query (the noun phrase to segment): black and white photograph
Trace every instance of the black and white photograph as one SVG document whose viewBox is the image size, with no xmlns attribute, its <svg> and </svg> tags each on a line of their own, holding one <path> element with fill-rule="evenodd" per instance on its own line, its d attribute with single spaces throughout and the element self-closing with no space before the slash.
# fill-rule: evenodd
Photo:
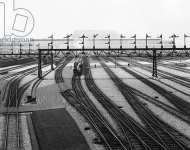
<svg viewBox="0 0 190 150">
<path fill-rule="evenodd" d="M 190 150 L 190 0 L 45 0 L 0 0 L 0 150 Z"/>
</svg>

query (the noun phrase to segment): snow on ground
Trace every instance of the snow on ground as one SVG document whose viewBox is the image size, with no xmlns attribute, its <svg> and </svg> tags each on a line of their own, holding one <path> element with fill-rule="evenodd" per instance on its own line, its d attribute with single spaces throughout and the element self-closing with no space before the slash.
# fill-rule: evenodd
<svg viewBox="0 0 190 150">
<path fill-rule="evenodd" d="M 47 66 L 42 68 L 42 72 L 45 72 L 51 70 L 51 65 L 49 65 Z M 53 65 L 54 69 L 56 66 L 57 65 Z"/>
<path fill-rule="evenodd" d="M 123 66 L 128 66 L 128 64 L 130 63 L 126 62 L 123 61 L 119 63 Z M 117 62 L 118 62 L 118 61 L 117 60 Z"/>
<path fill-rule="evenodd" d="M 132 69 L 138 74 L 144 77 L 149 79 L 150 81 L 163 88 L 167 90 L 168 91 L 170 91 L 175 95 L 182 98 L 183 99 L 189 102 L 190 102 L 189 98 L 190 97 L 180 92 L 181 91 L 185 93 L 189 94 L 189 91 L 190 89 L 186 87 L 172 81 L 168 79 L 162 78 L 157 79 L 159 80 L 153 80 L 155 79 L 151 78 L 152 73 L 141 68 L 137 67 L 133 67 Z M 164 83 L 168 84 L 166 85 L 163 84 Z M 172 87 L 167 86 L 168 85 L 170 85 Z M 175 90 L 178 89 L 180 91 Z M 158 81 L 162 81 L 160 82 Z M 163 82 L 162 84 L 161 82 L 162 82 Z M 174 88 L 172 88 L 173 86 Z M 174 89 L 175 87 L 176 89 Z"/>
<path fill-rule="evenodd" d="M 168 105 L 174 107 L 171 103 L 169 103 L 167 99 L 166 99 L 158 93 L 158 92 L 151 88 L 147 85 L 145 84 L 141 81 L 137 79 L 133 76 L 121 69 L 122 68 L 116 67 L 118 68 L 111 68 L 111 69 L 117 76 L 123 80 L 123 82 L 132 87 L 152 97 L 160 96 L 159 97 L 158 101 L 159 99 L 162 103 L 163 102 Z M 131 67 L 128 67 L 128 69 L 131 69 Z M 138 67 L 134 67 L 132 68 L 136 68 Z M 147 78 L 146 76 L 143 77 Z M 132 71 L 134 71 L 133 69 Z"/>
<path fill-rule="evenodd" d="M 25 105 L 26 99 L 27 96 L 30 95 L 31 95 L 31 91 L 33 86 L 33 83 L 38 80 L 37 75 L 37 71 L 35 71 L 35 72 L 27 76 L 22 79 L 19 86 L 21 87 L 22 86 L 30 81 L 31 81 L 30 84 L 30 85 L 27 89 L 23 94 L 21 102 L 24 106 Z M 51 72 L 41 80 L 41 82 L 38 86 L 38 88 L 43 87 L 45 87 L 49 85 L 55 84 L 54 77 L 55 71 L 53 71 Z M 51 69 L 48 65 L 47 67 L 45 67 L 44 71 L 42 67 L 43 72 L 46 72 L 50 70 Z"/>
<path fill-rule="evenodd" d="M 37 80 L 38 75 L 37 74 L 38 71 L 36 69 L 36 71 L 29 75 L 28 75 L 22 79 L 20 83 L 20 87 L 27 83 L 28 83 L 28 82 L 33 80 L 33 81 Z M 50 84 L 52 84 L 51 80 L 54 80 L 54 74 L 55 74 L 53 70 L 52 72 L 47 75 L 43 80 L 49 80 L 49 82 L 46 82 L 44 85 L 43 82 L 38 86 L 46 86 Z M 42 67 L 42 73 L 46 72 L 50 70 L 51 70 L 51 65 L 49 65 L 45 67 Z M 32 87 L 31 85 L 29 88 Z M 55 64 L 54 67 L 56 67 Z M 54 81 L 53 83 L 55 83 Z"/>
<path fill-rule="evenodd" d="M 87 127 L 91 127 L 90 126 L 88 122 L 87 123 L 84 117 L 76 111 L 76 109 L 74 108 L 68 103 L 64 100 L 65 104 L 65 108 L 69 113 L 75 121 L 81 132 L 85 138 L 91 150 L 105 150 L 105 149 L 102 145 L 96 144 L 95 145 L 92 141 L 96 138 L 97 138 L 96 134 L 92 129 L 84 131 L 86 130 L 83 130 Z"/>
<path fill-rule="evenodd" d="M 89 124 L 85 121 L 84 117 L 79 114 L 74 107 L 73 107 L 61 96 L 59 87 L 56 85 L 54 80 L 44 80 L 40 85 L 37 92 L 37 98 L 38 104 L 40 104 L 44 105 L 44 107 L 58 106 L 62 105 L 69 113 L 75 121 L 79 128 L 81 132 L 84 136 L 89 146 L 92 150 L 104 150 L 104 147 L 101 145 L 96 144 L 92 143 L 93 139 L 97 136 L 96 135 L 92 129 L 85 131 L 84 129 L 85 127 L 89 127 Z M 73 71 L 71 67 L 73 66 L 73 61 L 67 65 L 64 69 L 63 71 L 63 75 L 64 81 L 61 86 L 61 91 L 62 91 L 72 88 L 71 84 L 72 74 Z M 53 72 L 46 77 L 46 78 L 50 79 L 54 78 L 55 71 L 53 71 Z"/>
<path fill-rule="evenodd" d="M 14 66 L 2 67 L 1 66 L 0 70 L 8 69 L 20 66 L 22 65 L 12 65 Z"/>
<path fill-rule="evenodd" d="M 139 119 L 137 115 L 132 108 L 127 102 L 124 97 L 111 80 L 108 75 L 104 70 L 103 68 L 92 68 L 91 71 L 92 71 L 92 75 L 96 84 L 105 94 L 106 95 L 117 105 L 120 106 L 122 106 L 123 111 L 124 111 L 138 122 L 142 124 L 143 126 L 143 124 L 140 119 Z"/>
<path fill-rule="evenodd" d="M 161 62 L 164 64 L 170 64 L 177 63 L 181 63 L 180 60 L 166 60 Z"/>
<path fill-rule="evenodd" d="M 167 64 L 180 63 L 190 63 L 190 59 L 184 59 L 186 60 L 180 59 L 178 60 L 168 60 L 162 61 L 163 64 Z"/>
<path fill-rule="evenodd" d="M 96 99 L 90 91 L 89 91 L 87 86 L 86 85 L 84 78 L 84 76 L 81 77 L 81 82 L 84 89 L 87 94 L 92 101 L 96 107 L 107 120 L 110 124 L 115 130 L 115 131 L 119 131 L 119 129 L 116 123 L 109 114 L 106 110 Z"/>
<path fill-rule="evenodd" d="M 13 73 L 22 71 L 28 69 L 32 68 L 37 66 L 37 64 L 33 64 L 35 65 L 31 65 L 17 69 L 11 71 L 8 73 Z"/>
<path fill-rule="evenodd" d="M 38 77 L 35 75 L 29 74 L 31 75 L 28 75 L 21 80 L 19 87 L 20 87 L 29 82 L 30 81 L 34 80 L 34 79 Z"/>
<path fill-rule="evenodd" d="M 186 123 L 175 116 L 169 113 L 161 108 L 158 107 L 153 104 L 146 101 L 140 98 L 141 102 L 142 100 L 143 102 L 149 104 L 147 105 L 149 109 L 157 115 L 163 120 L 171 126 L 173 127 L 183 134 L 190 138 L 190 128 L 189 124 Z"/>
<path fill-rule="evenodd" d="M 158 69 L 162 70 L 166 72 L 167 72 L 180 76 L 185 77 L 189 77 L 190 75 L 190 74 L 177 70 L 166 67 L 160 66 L 158 66 Z"/>
<path fill-rule="evenodd" d="M 136 62 L 142 64 L 146 65 L 150 65 L 151 63 L 143 61 L 138 61 Z"/>
<path fill-rule="evenodd" d="M 0 106 L 4 105 L 3 104 L 3 100 L 2 98 L 4 91 L 5 93 L 5 89 L 7 85 L 8 80 L 0 80 L 0 92 L 1 90 L 0 99 L 1 99 L 0 102 Z"/>
<path fill-rule="evenodd" d="M 5 134 L 4 136 L 5 132 L 5 116 L 1 115 L 0 116 L 0 147 L 3 148 L 4 140 Z"/>
<path fill-rule="evenodd" d="M 72 89 L 72 83 L 73 69 L 75 59 L 74 61 L 74 59 L 72 60 L 63 68 L 62 75 L 64 77 L 64 81 L 62 85 L 60 82 L 59 86 L 60 85 L 62 90 Z"/>
<path fill-rule="evenodd" d="M 23 114 L 20 116 L 21 120 L 20 118 L 21 125 L 21 129 L 22 143 L 23 141 L 22 145 L 22 149 L 25 150 L 32 150 L 32 148 L 30 136 L 27 122 L 26 115 L 27 114 Z"/>
<path fill-rule="evenodd" d="M 190 67 L 183 67 L 186 69 L 190 70 Z"/>
<path fill-rule="evenodd" d="M 149 108 L 163 120 L 169 124 L 182 133 L 189 137 L 190 137 L 190 126 L 186 123 L 175 116 L 169 113 L 161 108 L 160 108 L 153 104 L 139 97 L 139 99 L 143 102 L 147 104 L 148 108 Z M 164 87 L 164 85 L 160 83 L 156 80 L 154 80 L 148 77 L 151 77 L 151 73 L 142 69 L 137 67 L 134 67 L 130 68 L 130 67 L 128 68 L 134 71 L 140 75 L 150 80 L 154 83 L 158 84 L 158 85 L 163 87 L 165 88 L 169 91 L 172 91 L 171 88 L 170 88 L 166 86 Z M 128 82 L 125 82 L 131 86 L 133 85 L 135 81 L 133 81 L 133 83 L 128 80 Z M 166 80 L 165 83 L 170 83 L 173 81 L 168 82 L 167 79 L 161 79 L 163 80 L 161 81 Z M 180 92 L 173 91 L 173 93 L 179 96 L 178 93 Z M 118 70 L 114 72 L 117 73 L 118 77 L 120 74 Z M 150 91 L 148 88 L 147 90 L 143 92 L 147 92 L 146 93 Z M 161 100 L 161 96 L 159 96 L 159 100 Z M 113 71 L 117 69 L 113 68 L 112 68 Z M 167 100 L 166 102 L 162 101 L 167 104 L 168 104 Z M 142 90 L 140 91 L 143 91 L 143 89 L 141 86 Z M 140 85 L 139 83 L 138 88 Z M 121 76 L 120 76 L 121 78 L 123 77 Z M 145 87 L 144 89 L 146 89 Z M 126 78 L 126 75 L 125 76 Z"/>
<path fill-rule="evenodd" d="M 101 65 L 101 64 L 95 62 L 91 62 L 93 63 L 90 63 L 90 67 L 95 67 L 95 65 L 98 67 L 102 66 Z"/>
</svg>

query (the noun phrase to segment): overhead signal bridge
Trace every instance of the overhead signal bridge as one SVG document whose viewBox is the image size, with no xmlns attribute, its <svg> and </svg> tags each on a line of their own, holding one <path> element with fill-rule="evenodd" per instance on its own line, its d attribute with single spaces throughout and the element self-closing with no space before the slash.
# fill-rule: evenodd
<svg viewBox="0 0 190 150">
<path fill-rule="evenodd" d="M 186 42 L 186 38 L 190 37 L 185 34 L 184 35 L 184 46 L 182 47 L 177 47 L 176 44 L 176 38 L 178 38 L 178 36 L 174 34 L 169 37 L 173 40 L 168 44 L 173 44 L 169 47 L 165 46 L 164 44 L 162 35 L 161 35 L 155 39 L 151 39 L 151 37 L 147 33 L 145 39 L 137 39 L 137 38 L 136 34 L 129 39 L 126 39 L 124 35 L 120 34 L 120 39 L 111 39 L 111 37 L 109 33 L 104 39 L 97 39 L 98 34 L 94 34 L 92 38 L 93 39 L 91 39 L 84 34 L 80 37 L 77 40 L 82 39 L 81 43 L 78 43 L 83 47 L 79 48 L 72 48 L 72 46 L 70 46 L 70 42 L 71 42 L 75 41 L 76 43 L 76 39 L 71 38 L 72 34 L 68 34 L 67 36 L 62 39 L 54 39 L 53 35 L 52 35 L 46 39 L 34 39 L 30 41 L 30 43 L 25 43 L 23 44 L 21 43 L 17 45 L 16 46 L 19 47 L 19 53 L 13 53 L 13 46 L 15 46 L 11 43 L 8 45 L 5 43 L 4 45 L 9 46 L 11 49 L 11 53 L 0 53 L 0 55 L 6 56 L 7 55 L 19 55 L 20 57 L 25 55 L 28 56 L 38 56 L 38 77 L 42 79 L 42 72 L 41 68 L 42 60 L 42 56 L 49 55 L 51 59 L 51 68 L 53 71 L 54 57 L 58 56 L 59 53 L 62 52 L 64 58 L 68 55 L 74 54 L 75 58 L 76 57 L 80 55 L 93 55 L 98 56 L 115 57 L 115 59 L 120 56 L 125 57 L 150 57 L 152 60 L 153 65 L 152 74 L 153 77 L 157 77 L 157 59 L 166 56 L 170 56 L 169 57 L 173 56 L 177 57 L 186 56 L 190 57 L 190 47 L 187 47 Z M 107 48 L 99 48 L 94 44 L 96 44 L 95 40 L 105 40 L 104 44 L 107 45 Z M 111 42 L 115 40 L 118 40 L 120 44 L 121 45 L 116 48 L 112 48 L 111 46 Z M 129 43 L 134 47 L 128 46 L 130 47 L 125 47 L 124 44 L 124 40 L 132 40 L 133 42 L 134 43 Z M 156 47 L 148 45 L 148 41 L 150 41 L 151 40 L 155 40 L 160 43 L 156 43 Z M 60 42 L 64 45 L 66 45 L 66 48 L 54 48 L 56 47 L 56 43 L 54 42 Z M 145 46 L 143 47 L 138 46 L 137 43 L 138 40 L 145 40 Z M 87 39 L 88 40 L 92 41 L 92 45 L 93 44 L 91 48 L 85 47 L 85 40 L 87 43 Z M 47 48 L 42 48 L 42 46 L 40 46 L 41 42 L 48 42 L 47 44 Z M 35 46 L 34 45 L 38 48 L 35 49 L 38 50 L 31 53 L 31 46 Z M 24 46 L 27 47 L 28 52 L 24 52 Z M 4 44 L 0 44 L 0 47 L 3 47 L 3 45 Z M 39 43 L 36 45 L 33 43 L 35 42 Z"/>
</svg>

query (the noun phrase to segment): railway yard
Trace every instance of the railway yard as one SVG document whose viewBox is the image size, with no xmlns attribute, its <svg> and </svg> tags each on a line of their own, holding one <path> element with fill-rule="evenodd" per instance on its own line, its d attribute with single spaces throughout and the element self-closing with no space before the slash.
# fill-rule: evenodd
<svg viewBox="0 0 190 150">
<path fill-rule="evenodd" d="M 152 59 L 148 57 L 108 57 L 88 56 L 82 53 L 79 57 L 75 57 L 68 55 L 64 57 L 54 57 L 53 71 L 50 63 L 41 63 L 42 78 L 38 78 L 38 57 L 34 56 L 23 56 L 20 58 L 16 56 L 1 56 L 0 63 L 0 113 L 0 149 L 5 150 L 190 150 L 190 58 L 184 56 L 182 60 L 177 57 L 162 57 L 158 60 L 157 65 L 158 77 L 152 77 Z"/>
</svg>

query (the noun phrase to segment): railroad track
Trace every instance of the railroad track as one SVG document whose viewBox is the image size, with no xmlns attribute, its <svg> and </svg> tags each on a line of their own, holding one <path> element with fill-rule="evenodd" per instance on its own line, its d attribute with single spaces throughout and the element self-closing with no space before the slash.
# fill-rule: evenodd
<svg viewBox="0 0 190 150">
<path fill-rule="evenodd" d="M 6 67 L 14 65 L 21 65 L 27 63 L 37 61 L 33 58 L 25 58 L 23 59 L 16 59 L 12 60 L 14 59 L 10 60 L 10 59 L 6 61 L 1 61 L 1 65 L 0 66 L 2 67 Z"/>
<path fill-rule="evenodd" d="M 148 108 L 143 105 L 135 94 L 135 93 L 132 88 L 127 85 L 112 72 L 105 63 L 101 62 L 101 64 L 109 75 L 115 84 L 124 96 L 128 102 L 133 108 L 144 123 L 147 127 L 148 130 L 150 134 L 163 144 L 168 149 L 177 149 L 175 150 L 182 149 L 188 149 L 190 148 L 188 143 L 186 141 L 189 141 L 189 139 L 171 127 L 165 123 L 152 113 Z M 187 140 L 185 141 L 179 140 L 181 139 L 185 139 Z"/>
<path fill-rule="evenodd" d="M 22 79 L 22 77 L 15 77 L 12 81 L 9 86 L 8 94 L 5 105 L 7 110 L 5 115 L 6 119 L 5 120 L 5 134 L 4 139 L 3 150 L 18 150 L 22 149 L 21 142 L 20 137 L 21 139 L 20 123 L 19 110 L 18 112 L 19 106 L 19 98 L 18 91 L 19 87 L 20 79 Z M 13 106 L 17 112 L 13 112 L 15 113 L 10 112 L 10 110 Z"/>
<path fill-rule="evenodd" d="M 169 105 L 162 102 L 158 100 L 157 99 L 150 96 L 134 88 L 130 87 L 135 93 L 138 96 L 144 99 L 144 100 L 149 102 L 157 106 L 158 107 L 159 107 L 173 115 L 187 123 L 190 124 L 190 117 L 188 116 L 183 114 L 182 112 L 175 108 L 170 106 Z"/>
<path fill-rule="evenodd" d="M 28 69 L 23 70 L 18 72 L 6 75 L 0 78 L 0 81 L 3 80 L 9 79 L 10 78 L 24 73 L 34 69 L 37 69 L 39 67 L 35 66 L 37 67 L 32 67 Z"/>
<path fill-rule="evenodd" d="M 187 82 L 180 79 L 176 77 L 172 77 L 168 75 L 166 75 L 167 73 L 168 72 L 164 73 L 158 72 L 159 78 L 167 79 L 174 82 L 179 84 L 185 87 L 190 88 L 190 84 Z M 168 84 L 160 80 L 157 81 L 175 90 L 176 91 L 177 91 L 185 95 L 190 97 L 190 94 L 187 93 L 179 89 L 175 88 L 175 87 Z M 132 64 L 136 64 L 135 65 L 140 67 L 149 72 L 152 72 L 152 68 L 143 65 L 133 61 Z M 124 61 L 128 61 L 128 60 L 120 58 L 120 60 Z M 148 79 L 149 77 L 149 76 L 145 74 L 143 75 L 147 76 Z M 141 73 L 135 69 L 134 69 L 135 71 Z"/>
<path fill-rule="evenodd" d="M 20 118 L 19 109 L 20 101 L 22 97 L 23 93 L 29 86 L 32 81 L 32 80 L 26 83 L 21 87 L 19 88 L 20 81 L 25 77 L 30 74 L 37 70 L 37 67 L 35 67 L 19 72 L 21 74 L 18 74 L 12 78 L 10 80 L 7 85 L 8 87 L 5 94 L 4 95 L 4 100 L 6 109 L 5 116 L 5 133 L 3 145 L 2 149 L 5 150 L 21 150 L 22 148 L 22 143 L 20 127 Z M 15 111 L 14 113 L 10 111 L 13 107 Z"/>
<path fill-rule="evenodd" d="M 190 103 L 175 95 L 163 88 L 157 85 L 149 80 L 145 78 L 144 78 L 138 74 L 125 67 L 121 66 L 120 64 L 116 63 L 119 67 L 125 71 L 141 81 L 145 84 L 147 85 L 156 91 L 164 97 L 177 108 L 183 113 L 188 116 L 190 116 Z M 109 61 L 113 62 L 112 58 L 111 60 L 110 58 Z"/>
<path fill-rule="evenodd" d="M 11 71 L 22 68 L 22 67 L 26 67 L 27 66 L 37 64 L 34 62 L 31 62 L 17 66 L 12 67 L 0 70 L 0 74 L 5 74 L 9 72 L 10 71 Z"/>
<path fill-rule="evenodd" d="M 81 82 L 80 77 L 76 76 L 73 76 L 72 85 L 73 85 L 73 89 L 75 93 L 77 98 L 78 98 L 79 102 L 82 106 L 83 112 L 87 114 L 88 114 L 88 118 L 90 118 L 91 122 L 93 122 L 94 125 L 92 125 L 97 127 L 95 128 L 99 130 L 99 136 L 101 133 L 101 140 L 104 144 L 105 147 L 111 149 L 116 149 L 127 150 L 127 148 L 124 143 L 117 134 L 107 121 L 102 115 L 96 107 L 91 101 L 90 99 L 85 92 L 81 84 Z"/>
<path fill-rule="evenodd" d="M 177 66 L 175 64 L 175 66 L 162 63 L 162 60 L 161 62 L 158 56 L 158 65 L 161 66 L 166 67 L 172 69 L 173 69 L 186 73 L 190 73 L 190 70 L 183 67 Z M 144 61 L 147 61 L 151 63 L 152 63 L 152 59 L 150 58 L 151 59 L 143 58 L 142 57 L 137 59 Z"/>
<path fill-rule="evenodd" d="M 99 137 L 101 137 L 94 142 L 98 142 L 100 144 L 104 144 L 106 148 L 106 149 L 113 150 L 119 147 L 122 150 L 126 150 L 125 146 L 124 145 L 122 149 L 122 143 L 120 143 L 114 133 L 109 124 L 108 124 L 102 120 L 102 118 L 96 109 L 95 106 L 89 105 L 91 106 L 85 106 L 90 104 L 84 103 L 84 98 L 81 98 L 80 100 L 76 99 L 78 98 L 76 94 L 73 90 L 67 90 L 63 92 L 61 91 L 61 92 L 62 96 L 66 98 L 69 103 L 74 107 L 75 107 L 77 111 L 83 115 L 87 121 L 88 121 L 99 136 Z M 62 74 L 62 71 L 63 69 L 66 65 L 66 63 L 65 63 L 62 65 L 57 69 L 55 78 L 58 85 L 64 81 Z M 77 90 L 78 87 L 74 87 L 76 88 L 75 89 L 78 94 L 86 94 L 84 93 L 80 93 L 78 90 L 82 90 L 81 89 L 80 78 L 79 80 L 75 78 L 77 76 L 74 76 L 72 82 L 73 80 L 73 86 L 80 86 L 80 87 L 80 89 Z M 79 82 L 79 84 L 75 84 L 75 82 Z M 61 87 L 60 86 L 60 91 L 61 89 Z M 91 107 L 92 109 L 92 110 L 90 109 Z M 111 141 L 113 142 L 109 143 Z M 108 141 L 106 140 L 109 140 L 109 142 Z M 81 102 L 79 101 L 81 100 Z"/>
<path fill-rule="evenodd" d="M 158 69 L 158 73 L 160 77 L 167 79 L 182 85 L 186 87 L 190 88 L 190 79 L 185 77 L 182 77 L 178 75 L 173 74 L 169 72 L 168 72 Z M 134 61 L 131 63 L 141 67 L 142 68 L 150 72 L 152 72 L 152 68 L 150 66 L 146 66 L 141 64 L 136 61 Z M 185 72 L 181 67 L 180 70 L 178 68 L 169 66 L 168 65 L 164 65 L 159 63 L 159 65 L 165 67 L 181 71 L 186 73 L 188 72 Z M 121 58 L 120 59 L 121 60 L 126 61 L 130 61 L 129 60 Z M 190 73 L 190 69 L 189 72 L 187 73 Z"/>
<path fill-rule="evenodd" d="M 116 121 L 122 132 L 123 136 L 123 137 L 126 141 L 128 145 L 128 149 L 134 150 L 137 149 L 167 149 L 149 134 L 136 122 L 128 115 L 119 108 L 96 86 L 92 77 L 89 65 L 87 58 L 84 62 L 86 67 L 85 68 L 85 79 L 87 86 L 91 92 L 92 92 L 95 97 L 109 113 Z"/>
</svg>

